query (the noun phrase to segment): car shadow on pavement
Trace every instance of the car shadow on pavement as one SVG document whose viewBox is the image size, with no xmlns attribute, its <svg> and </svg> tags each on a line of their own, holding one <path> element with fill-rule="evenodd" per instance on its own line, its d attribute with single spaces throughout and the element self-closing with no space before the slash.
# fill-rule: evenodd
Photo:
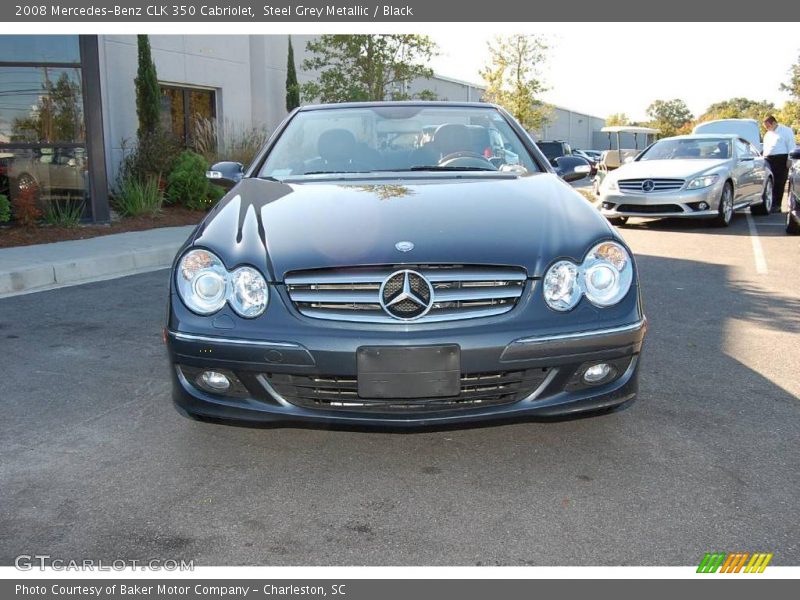
<svg viewBox="0 0 800 600">
<path fill-rule="evenodd" d="M 624 225 L 616 227 L 624 234 L 625 230 L 666 231 L 680 233 L 696 233 L 706 235 L 751 235 L 746 219 L 750 211 L 737 211 L 729 227 L 716 227 L 711 220 L 701 219 L 675 218 L 650 219 L 642 218 L 632 218 Z M 769 237 L 775 236 L 780 237 L 785 237 L 785 213 L 762 216 L 752 216 L 760 236 Z"/>
</svg>

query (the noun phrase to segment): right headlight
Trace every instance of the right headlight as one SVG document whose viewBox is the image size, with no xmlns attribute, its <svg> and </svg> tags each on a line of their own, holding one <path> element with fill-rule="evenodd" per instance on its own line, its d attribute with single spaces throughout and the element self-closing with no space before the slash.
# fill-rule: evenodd
<svg viewBox="0 0 800 600">
<path fill-rule="evenodd" d="M 545 273 L 543 282 L 544 298 L 549 307 L 559 311 L 569 311 L 577 305 L 582 295 L 595 305 L 601 307 L 611 306 L 621 301 L 628 292 L 632 283 L 633 273 L 632 259 L 624 247 L 612 240 L 595 245 L 588 253 L 580 265 L 564 259 L 555 263 Z"/>
<path fill-rule="evenodd" d="M 210 251 L 203 249 L 194 249 L 186 253 L 179 262 L 176 274 L 176 289 L 181 299 L 190 310 L 201 315 L 210 315 L 221 309 L 227 301 L 236 313 L 245 318 L 255 318 L 265 311 L 269 297 L 267 284 L 262 274 L 256 269 L 246 266 L 240 267 L 229 273 L 220 259 Z"/>
</svg>

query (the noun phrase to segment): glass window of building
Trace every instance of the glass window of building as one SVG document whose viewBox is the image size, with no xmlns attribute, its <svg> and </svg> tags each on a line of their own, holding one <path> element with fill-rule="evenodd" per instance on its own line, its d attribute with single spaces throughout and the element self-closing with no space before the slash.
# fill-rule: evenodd
<svg viewBox="0 0 800 600">
<path fill-rule="evenodd" d="M 89 182 L 84 113 L 84 100 L 78 36 L 0 36 L 0 194 L 5 194 L 12 202 L 12 215 L 16 205 L 35 204 L 43 214 L 69 207 L 83 207 L 84 216 L 90 216 L 88 197 Z"/>
<path fill-rule="evenodd" d="M 198 122 L 205 120 L 213 120 L 216 116 L 216 94 L 214 90 L 161 85 L 161 118 L 163 127 L 172 133 L 186 145 L 190 145 Z"/>
</svg>

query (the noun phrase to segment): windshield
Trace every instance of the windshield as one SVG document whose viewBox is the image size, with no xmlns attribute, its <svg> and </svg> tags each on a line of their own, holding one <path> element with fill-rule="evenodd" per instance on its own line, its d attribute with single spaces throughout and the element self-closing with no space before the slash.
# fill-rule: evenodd
<svg viewBox="0 0 800 600">
<path fill-rule="evenodd" d="M 495 108 L 432 106 L 387 106 L 343 108 L 301 111 L 292 119 L 271 150 L 258 175 L 278 179 L 328 173 L 363 173 L 387 171 L 508 171 L 523 175 L 540 171 L 519 138 L 502 115 Z"/>
<path fill-rule="evenodd" d="M 729 159 L 731 155 L 731 140 L 724 138 L 678 138 L 658 141 L 642 153 L 637 160 L 641 161 L 654 160 L 693 159 Z"/>
</svg>

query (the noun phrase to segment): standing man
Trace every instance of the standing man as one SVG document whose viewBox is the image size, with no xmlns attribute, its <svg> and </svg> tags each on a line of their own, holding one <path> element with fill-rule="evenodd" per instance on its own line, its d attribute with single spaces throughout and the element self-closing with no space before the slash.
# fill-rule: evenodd
<svg viewBox="0 0 800 600">
<path fill-rule="evenodd" d="M 763 154 L 771 169 L 774 178 L 772 212 L 781 212 L 781 205 L 788 174 L 788 154 L 795 149 L 795 134 L 790 127 L 779 124 L 774 116 L 770 115 L 763 121 L 766 131 L 763 141 Z"/>
</svg>

